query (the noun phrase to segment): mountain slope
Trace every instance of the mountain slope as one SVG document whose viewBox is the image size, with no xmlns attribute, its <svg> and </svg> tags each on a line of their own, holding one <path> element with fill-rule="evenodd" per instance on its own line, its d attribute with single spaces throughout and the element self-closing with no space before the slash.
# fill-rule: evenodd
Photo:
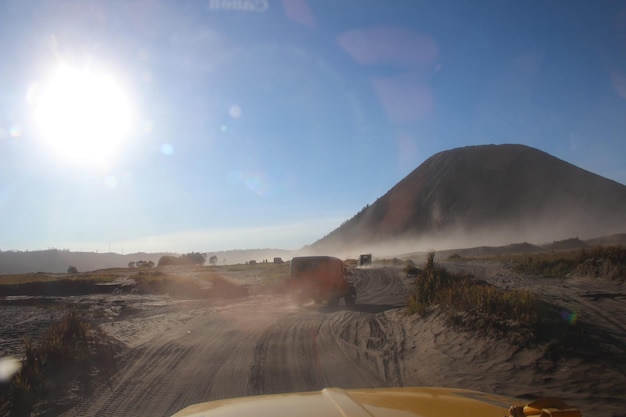
<svg viewBox="0 0 626 417">
<path fill-rule="evenodd" d="M 434 155 L 403 179 L 383 196 L 325 237 L 312 245 L 313 249 L 338 249 L 347 246 L 366 246 L 400 239 L 464 237 L 463 244 L 477 243 L 477 238 L 484 242 L 487 235 L 491 236 L 494 243 L 518 242 L 523 240 L 554 239 L 574 236 L 589 237 L 626 231 L 626 186 L 591 173 L 536 149 L 521 145 L 484 145 L 453 149 Z"/>
</svg>

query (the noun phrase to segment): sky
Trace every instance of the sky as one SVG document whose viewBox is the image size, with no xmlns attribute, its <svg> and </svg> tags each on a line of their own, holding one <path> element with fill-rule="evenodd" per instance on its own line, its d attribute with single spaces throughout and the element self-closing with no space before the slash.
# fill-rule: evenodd
<svg viewBox="0 0 626 417">
<path fill-rule="evenodd" d="M 2 1 L 0 5 L 0 250 L 38 250 L 50 248 L 121 253 L 169 251 L 181 253 L 260 248 L 298 249 L 323 237 L 381 196 L 433 154 L 461 146 L 508 143 L 524 144 L 626 185 L 626 3 L 619 1 L 567 1 L 275 0 L 75 0 Z"/>
</svg>

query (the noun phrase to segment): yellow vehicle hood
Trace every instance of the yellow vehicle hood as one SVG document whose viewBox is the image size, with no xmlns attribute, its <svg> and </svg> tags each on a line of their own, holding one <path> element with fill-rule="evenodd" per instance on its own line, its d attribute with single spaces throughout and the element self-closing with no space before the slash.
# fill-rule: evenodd
<svg viewBox="0 0 626 417">
<path fill-rule="evenodd" d="M 523 404 L 520 400 L 468 390 L 435 388 L 401 388 L 355 389 L 346 390 L 335 388 L 327 388 L 316 392 L 255 396 L 208 402 L 192 405 L 175 414 L 174 417 L 205 417 L 266 416 L 328 417 L 433 417 L 464 416 L 499 417 L 508 416 L 510 406 Z"/>
</svg>

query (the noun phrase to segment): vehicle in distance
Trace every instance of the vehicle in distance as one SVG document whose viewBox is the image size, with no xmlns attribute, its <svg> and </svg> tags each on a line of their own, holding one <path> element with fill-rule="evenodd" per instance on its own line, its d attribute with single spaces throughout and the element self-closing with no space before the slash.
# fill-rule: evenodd
<svg viewBox="0 0 626 417">
<path fill-rule="evenodd" d="M 290 286 L 292 298 L 297 305 L 301 305 L 312 300 L 317 303 L 326 302 L 330 305 L 336 305 L 342 297 L 347 305 L 353 305 L 356 300 L 356 290 L 352 281 L 347 278 L 348 273 L 343 261 L 335 257 L 327 256 L 306 256 L 302 257 L 295 257 L 291 260 L 290 279 Z"/>
<path fill-rule="evenodd" d="M 207 402 L 192 405 L 178 412 L 172 417 L 188 417 L 249 416 L 254 415 L 304 417 L 343 417 L 347 416 L 380 417 L 402 416 L 407 417 L 444 417 L 453 416 L 508 417 L 541 416 L 580 417 L 580 412 L 557 399 L 541 399 L 528 403 L 522 400 L 469 390 L 437 388 L 406 388 L 395 388 L 350 389 L 326 388 L 320 391 L 313 392 L 257 396 Z"/>
</svg>

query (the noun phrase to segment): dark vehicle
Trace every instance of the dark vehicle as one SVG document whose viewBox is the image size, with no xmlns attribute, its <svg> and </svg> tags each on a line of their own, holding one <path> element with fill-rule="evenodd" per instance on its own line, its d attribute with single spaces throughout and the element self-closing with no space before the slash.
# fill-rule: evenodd
<svg viewBox="0 0 626 417">
<path fill-rule="evenodd" d="M 330 305 L 335 305 L 339 302 L 340 298 L 344 298 L 346 305 L 351 305 L 355 303 L 356 299 L 356 290 L 352 282 L 346 278 L 348 274 L 345 265 L 340 259 L 329 256 L 310 256 L 306 257 L 294 257 L 291 262 L 290 285 L 293 299 L 299 306 L 312 300 L 317 303 L 327 302 Z"/>
<path fill-rule="evenodd" d="M 370 265 L 372 262 L 372 255 L 370 254 L 361 254 L 359 260 L 359 265 L 361 266 L 366 265 Z"/>
</svg>

